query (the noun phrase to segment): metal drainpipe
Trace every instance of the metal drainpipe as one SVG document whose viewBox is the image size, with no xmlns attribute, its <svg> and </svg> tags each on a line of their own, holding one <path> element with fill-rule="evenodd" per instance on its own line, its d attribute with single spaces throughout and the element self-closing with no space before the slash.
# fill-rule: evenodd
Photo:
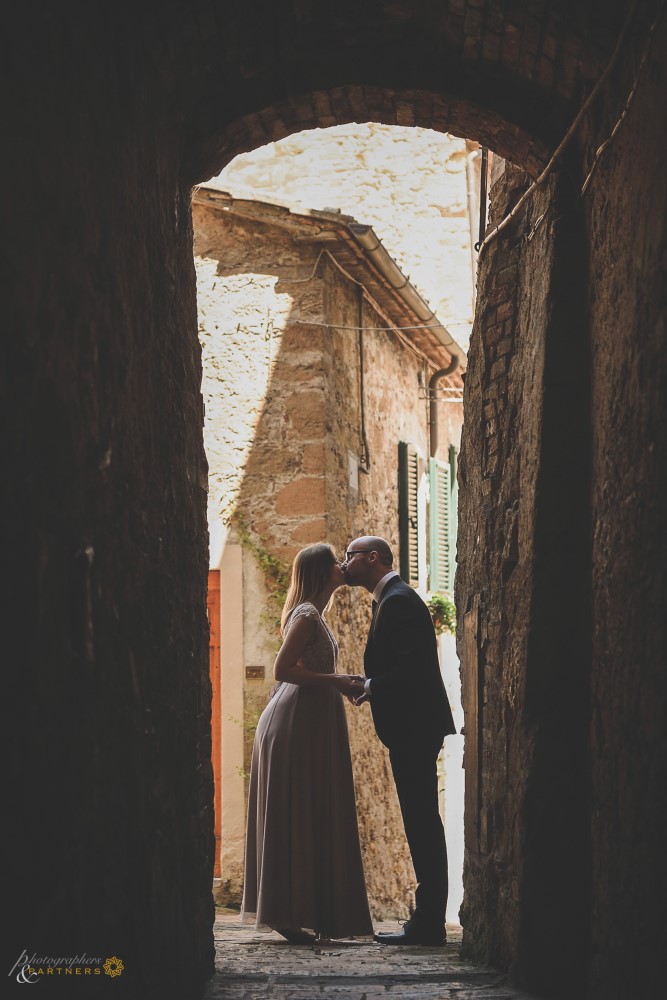
<svg viewBox="0 0 667 1000">
<path fill-rule="evenodd" d="M 357 285 L 358 297 L 358 346 L 359 370 L 360 416 L 360 428 L 361 450 L 358 464 L 359 470 L 365 473 L 370 473 L 370 454 L 365 422 L 364 350 L 363 323 L 363 303 L 364 299 L 362 285 Z"/>
<path fill-rule="evenodd" d="M 472 309 L 474 314 L 476 299 L 477 269 L 477 255 L 475 250 L 476 236 L 476 225 L 479 215 L 477 203 L 478 192 L 476 179 L 475 160 L 482 155 L 479 150 L 474 150 L 467 153 L 466 160 L 466 182 L 468 217 L 470 237 L 470 255 L 472 298 Z"/>
<path fill-rule="evenodd" d="M 475 250 L 478 251 L 485 236 L 486 226 L 486 209 L 488 182 L 488 149 L 482 146 L 482 152 L 480 182 L 479 219 L 479 241 L 475 246 Z"/>
<path fill-rule="evenodd" d="M 453 357 L 449 366 L 439 370 L 434 373 L 429 382 L 428 390 L 429 394 L 430 456 L 435 458 L 438 445 L 438 402 L 436 397 L 436 393 L 439 380 L 444 377 L 453 373 L 459 367 L 459 361 L 457 357 Z"/>
</svg>

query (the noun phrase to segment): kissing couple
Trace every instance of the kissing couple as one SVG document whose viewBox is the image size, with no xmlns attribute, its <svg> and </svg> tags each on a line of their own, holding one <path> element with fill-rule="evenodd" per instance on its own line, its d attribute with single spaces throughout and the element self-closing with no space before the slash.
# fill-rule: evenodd
<svg viewBox="0 0 667 1000">
<path fill-rule="evenodd" d="M 441 676 L 435 633 L 429 610 L 416 592 L 393 569 L 393 554 L 386 539 L 365 535 L 350 542 L 342 563 L 328 544 L 311 544 L 297 554 L 281 619 L 282 645 L 273 668 L 278 687 L 259 719 L 254 740 L 248 801 L 244 888 L 241 919 L 261 930 L 274 929 L 294 945 L 373 934 L 362 862 L 344 696 L 357 706 L 369 701 L 377 735 L 388 751 L 417 883 L 414 912 L 399 933 L 374 935 L 374 940 L 387 945 L 444 945 L 448 882 L 446 842 L 438 805 L 437 759 L 445 736 L 456 731 Z M 335 591 L 343 585 L 364 587 L 372 596 L 372 618 L 364 656 L 364 676 L 337 673 L 338 644 L 324 617 Z"/>
</svg>

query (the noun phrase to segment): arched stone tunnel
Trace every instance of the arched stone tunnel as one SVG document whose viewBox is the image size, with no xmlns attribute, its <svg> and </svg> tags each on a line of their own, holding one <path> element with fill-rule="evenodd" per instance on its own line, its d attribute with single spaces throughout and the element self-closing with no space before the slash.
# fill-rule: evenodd
<svg viewBox="0 0 667 1000">
<path fill-rule="evenodd" d="M 665 468 L 667 449 L 665 310 L 666 190 L 664 182 L 667 27 L 654 0 L 452 0 L 337 2 L 165 3 L 97 8 L 75 2 L 17 7 L 6 18 L 3 50 L 5 147 L 2 159 L 5 330 L 3 375 L 5 662 L 9 780 L 6 802 L 11 930 L 5 937 L 7 969 L 25 949 L 55 954 L 112 949 L 127 959 L 126 996 L 196 998 L 213 971 L 212 792 L 206 602 L 206 482 L 190 205 L 191 189 L 241 152 L 299 130 L 357 121 L 423 126 L 475 139 L 512 163 L 492 192 L 496 221 L 544 166 L 607 66 L 612 68 L 558 163 L 509 227 L 482 251 L 476 319 L 466 380 L 457 588 L 468 739 L 477 749 L 466 835 L 464 946 L 469 956 L 509 970 L 516 982 L 545 995 L 563 996 L 566 982 L 589 998 L 653 997 L 659 991 L 665 860 L 660 814 L 665 790 Z M 584 196 L 580 190 L 601 146 L 612 134 Z"/>
</svg>

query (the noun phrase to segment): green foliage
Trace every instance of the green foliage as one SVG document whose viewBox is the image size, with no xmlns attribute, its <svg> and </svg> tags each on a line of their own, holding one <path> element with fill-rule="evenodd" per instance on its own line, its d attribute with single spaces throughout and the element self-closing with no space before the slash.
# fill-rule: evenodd
<svg viewBox="0 0 667 1000">
<path fill-rule="evenodd" d="M 235 511 L 231 518 L 242 545 L 253 553 L 263 574 L 268 592 L 268 605 L 265 620 L 273 633 L 280 639 L 280 618 L 286 598 L 291 576 L 291 571 L 289 567 L 270 552 L 266 547 L 264 539 L 252 532 L 244 518 L 239 512 Z"/>
<path fill-rule="evenodd" d="M 436 634 L 439 635 L 444 634 L 456 635 L 456 609 L 455 605 L 445 594 L 439 593 L 433 593 L 427 603 L 433 622 Z"/>
</svg>

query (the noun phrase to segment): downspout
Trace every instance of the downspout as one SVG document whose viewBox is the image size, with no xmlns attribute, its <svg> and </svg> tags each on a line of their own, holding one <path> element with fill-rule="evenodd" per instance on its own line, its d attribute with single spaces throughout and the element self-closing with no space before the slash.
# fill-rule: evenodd
<svg viewBox="0 0 667 1000">
<path fill-rule="evenodd" d="M 488 148 L 482 147 L 480 182 L 479 217 L 479 242 L 475 245 L 475 249 L 478 253 L 485 236 L 487 222 L 486 217 L 486 211 L 488 180 Z"/>
<path fill-rule="evenodd" d="M 358 300 L 358 340 L 359 374 L 360 414 L 360 428 L 361 450 L 358 467 L 361 472 L 370 473 L 370 454 L 365 422 L 364 354 L 363 306 L 364 297 L 362 285 L 357 284 Z"/>
<path fill-rule="evenodd" d="M 435 458 L 438 446 L 438 400 L 436 395 L 438 384 L 441 378 L 451 374 L 458 368 L 459 364 L 458 358 L 454 356 L 449 366 L 436 371 L 429 381 L 428 391 L 429 399 L 429 418 L 430 440 L 430 456 Z"/>
<path fill-rule="evenodd" d="M 470 237 L 470 255 L 472 294 L 472 310 L 474 315 L 476 300 L 477 270 L 477 256 L 475 250 L 476 237 L 475 226 L 478 217 L 476 172 L 475 163 L 481 154 L 477 149 L 467 152 L 466 161 L 466 181 L 468 217 Z"/>
</svg>

